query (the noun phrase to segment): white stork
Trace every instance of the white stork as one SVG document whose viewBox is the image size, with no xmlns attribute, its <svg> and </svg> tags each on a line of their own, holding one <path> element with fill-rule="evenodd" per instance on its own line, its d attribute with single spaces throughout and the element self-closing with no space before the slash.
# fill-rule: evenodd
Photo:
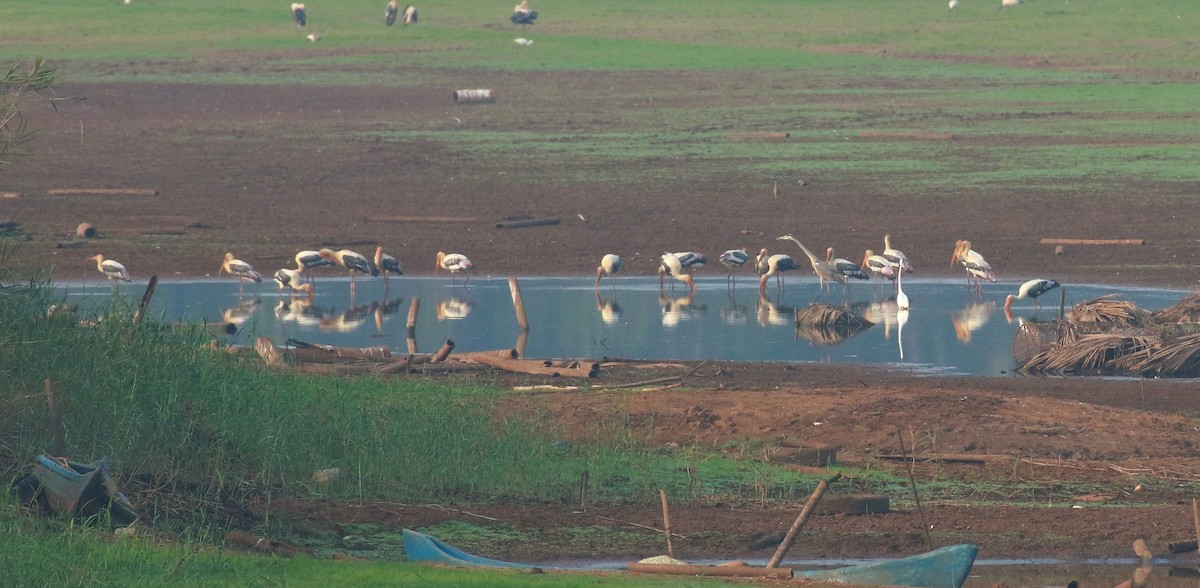
<svg viewBox="0 0 1200 588">
<path fill-rule="evenodd" d="M 446 253 L 439 251 L 437 254 L 437 259 L 435 267 L 435 275 L 439 269 L 443 269 L 450 272 L 453 281 L 458 273 L 465 273 L 473 268 L 473 263 L 464 255 L 456 253 Z M 469 281 L 470 277 L 469 274 L 464 282 L 465 286 Z"/>
<path fill-rule="evenodd" d="M 257 283 L 261 283 L 263 277 L 250 264 L 242 260 L 236 258 L 232 252 L 227 252 L 217 273 L 226 272 L 238 278 L 239 286 L 239 295 L 242 293 L 245 281 L 249 280 Z"/>
<path fill-rule="evenodd" d="M 383 253 L 382 246 L 377 246 L 374 256 L 374 264 L 383 275 L 385 279 L 385 292 L 388 287 L 388 274 L 403 275 L 402 266 L 398 259 L 393 256 Z"/>
<path fill-rule="evenodd" d="M 685 265 L 681 256 L 687 254 L 664 252 L 660 259 L 659 275 L 660 277 L 660 292 L 662 288 L 664 274 L 669 274 L 677 280 L 686 284 L 692 293 L 696 293 L 696 287 L 692 276 L 683 272 Z M 692 265 L 703 265 L 703 262 L 696 263 L 695 257 L 691 257 Z"/>
<path fill-rule="evenodd" d="M 291 11 L 294 19 L 299 27 L 306 27 L 306 8 L 304 3 L 291 3 Z"/>
<path fill-rule="evenodd" d="M 780 291 L 783 287 L 782 272 L 797 270 L 801 268 L 793 257 L 783 254 L 775 254 L 767 257 L 767 249 L 762 248 L 756 259 L 756 267 L 760 270 L 759 287 L 760 296 L 765 296 L 766 284 L 771 277 L 775 276 L 777 280 L 777 287 Z"/>
<path fill-rule="evenodd" d="M 1019 288 L 1017 295 L 1008 295 L 1003 308 L 1008 312 L 1013 301 L 1023 299 L 1028 297 L 1035 301 L 1036 308 L 1040 310 L 1040 302 L 1039 297 L 1049 291 L 1059 287 L 1060 285 L 1057 281 L 1050 279 L 1039 279 L 1026 280 Z"/>
<path fill-rule="evenodd" d="M 952 10 L 951 11 L 955 10 L 958 6 L 958 0 L 949 0 L 948 6 L 948 10 Z"/>
<path fill-rule="evenodd" d="M 130 274 L 122 264 L 114 260 L 104 258 L 103 254 L 98 254 L 88 259 L 96 262 L 97 268 L 109 280 L 115 290 L 117 281 L 131 282 Z"/>
<path fill-rule="evenodd" d="M 723 265 L 729 269 L 727 280 L 732 281 L 734 277 L 735 270 L 743 266 L 749 261 L 750 257 L 745 249 L 732 249 L 724 252 L 718 257 L 718 261 Z"/>
<path fill-rule="evenodd" d="M 336 251 L 326 248 L 322 248 L 319 252 L 320 256 L 348 270 L 351 278 L 351 288 L 355 289 L 355 277 L 357 273 L 361 273 L 368 274 L 372 276 L 378 276 L 379 272 L 378 268 L 371 260 L 359 253 L 346 249 Z"/>
<path fill-rule="evenodd" d="M 273 280 L 277 283 L 280 290 L 286 287 L 290 287 L 292 291 L 299 292 L 305 292 L 310 299 L 313 295 L 313 287 L 311 283 L 301 283 L 301 279 L 302 269 L 281 268 L 274 273 Z"/>
<path fill-rule="evenodd" d="M 980 279 L 986 279 L 991 282 L 995 282 L 996 278 L 989 263 L 978 253 L 971 248 L 971 242 L 967 240 L 958 240 L 951 258 L 951 265 L 957 262 L 963 266 L 968 275 L 968 286 L 973 279 L 975 288 L 978 292 L 981 288 Z"/>
<path fill-rule="evenodd" d="M 610 277 L 611 283 L 615 284 L 615 275 L 620 269 L 623 263 L 622 258 L 616 254 L 607 254 L 602 257 L 599 267 L 597 267 L 596 274 L 595 288 L 598 290 L 602 277 L 606 275 Z"/>
<path fill-rule="evenodd" d="M 913 267 L 909 259 L 902 251 L 892 248 L 890 234 L 885 234 L 884 239 L 885 249 L 880 254 L 895 267 L 901 267 L 905 272 L 913 273 Z"/>
</svg>

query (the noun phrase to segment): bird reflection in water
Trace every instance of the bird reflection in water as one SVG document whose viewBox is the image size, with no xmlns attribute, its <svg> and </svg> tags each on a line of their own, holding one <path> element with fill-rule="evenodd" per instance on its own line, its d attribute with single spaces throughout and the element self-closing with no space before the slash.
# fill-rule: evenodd
<svg viewBox="0 0 1200 588">
<path fill-rule="evenodd" d="M 954 312 L 951 318 L 957 339 L 964 343 L 970 343 L 974 332 L 982 328 L 988 321 L 996 305 L 995 301 L 968 304 L 962 311 Z"/>
<path fill-rule="evenodd" d="M 385 297 L 382 301 L 375 302 L 370 305 L 371 314 L 373 315 L 377 331 L 382 331 L 385 320 L 397 314 L 403 302 L 403 299 L 389 300 Z"/>
<path fill-rule="evenodd" d="M 615 298 L 605 299 L 601 294 L 599 290 L 595 291 L 597 309 L 604 323 L 609 324 L 613 324 L 619 322 L 621 318 L 621 307 Z"/>
<path fill-rule="evenodd" d="M 731 282 L 727 292 L 729 300 L 729 304 L 720 310 L 720 315 L 723 321 L 727 324 L 738 326 L 748 324 L 748 314 L 746 305 L 738 304 Z"/>
<path fill-rule="evenodd" d="M 770 300 L 763 289 L 760 287 L 758 304 L 756 309 L 757 319 L 760 326 L 778 325 L 794 325 L 795 321 L 795 307 L 787 305 L 780 305 Z"/>
<path fill-rule="evenodd" d="M 884 332 L 885 340 L 890 339 L 892 330 L 897 326 L 897 315 L 899 310 L 894 298 L 890 298 L 884 301 L 868 304 L 861 312 L 864 318 L 878 325 L 881 324 L 884 326 Z"/>
<path fill-rule="evenodd" d="M 261 299 L 257 298 L 246 300 L 239 298 L 236 306 L 223 311 L 222 315 L 224 322 L 234 324 L 240 330 L 245 322 L 252 318 L 261 306 Z"/>
<path fill-rule="evenodd" d="M 673 327 L 683 320 L 689 320 L 697 314 L 706 310 L 706 306 L 700 305 L 693 306 L 695 292 L 690 290 L 688 294 L 678 298 L 672 297 L 660 291 L 658 298 L 659 303 L 662 308 L 662 326 L 667 327 Z"/>
<path fill-rule="evenodd" d="M 319 330 L 325 331 L 348 332 L 352 332 L 358 329 L 369 317 L 373 316 L 373 305 L 369 304 L 367 305 L 353 306 L 344 312 L 338 313 L 334 313 L 321 319 L 318 325 Z"/>
<path fill-rule="evenodd" d="M 910 312 L 908 308 L 898 308 L 896 314 L 897 334 L 897 338 L 899 350 L 899 357 L 902 362 L 904 358 L 904 354 L 902 333 L 904 327 L 908 321 Z"/>
<path fill-rule="evenodd" d="M 333 311 L 312 305 L 312 299 L 293 296 L 288 298 L 280 299 L 275 308 L 275 317 L 282 322 L 292 322 L 307 327 L 318 327 L 324 317 L 330 315 Z"/>
<path fill-rule="evenodd" d="M 458 320 L 465 319 L 473 309 L 473 304 L 468 301 L 454 298 L 451 298 L 445 301 L 438 301 L 436 304 L 437 320 Z"/>
</svg>

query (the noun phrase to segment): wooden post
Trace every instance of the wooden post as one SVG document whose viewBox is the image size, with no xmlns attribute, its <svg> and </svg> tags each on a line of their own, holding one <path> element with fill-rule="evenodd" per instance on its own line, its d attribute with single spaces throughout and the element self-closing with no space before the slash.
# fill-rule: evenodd
<svg viewBox="0 0 1200 588">
<path fill-rule="evenodd" d="M 146 309 L 149 305 L 155 291 L 157 283 L 157 274 L 151 276 L 146 289 L 140 302 L 138 309 L 135 314 L 133 320 L 133 324 L 136 325 L 140 323 L 144 315 Z"/>
<path fill-rule="evenodd" d="M 589 475 L 590 477 L 589 470 L 586 469 L 582 472 L 580 484 L 580 509 L 586 511 L 588 499 Z"/>
<path fill-rule="evenodd" d="M 49 413 L 49 426 L 52 439 L 51 451 L 55 456 L 60 456 L 64 455 L 66 451 L 65 444 L 65 435 L 62 423 L 60 408 L 56 401 L 51 379 L 48 378 L 44 380 L 44 390 L 48 405 Z"/>
<path fill-rule="evenodd" d="M 448 339 L 444 345 L 436 352 L 433 358 L 433 362 L 442 362 L 446 359 L 455 347 L 454 341 Z"/>
<path fill-rule="evenodd" d="M 521 330 L 526 332 L 529 331 L 529 327 L 517 277 L 509 277 L 508 281 L 518 324 Z"/>
<path fill-rule="evenodd" d="M 1195 529 L 1197 534 L 1197 539 L 1199 545 L 1200 543 L 1200 507 L 1198 507 L 1196 498 L 1193 498 L 1192 505 L 1193 516 Z"/>
<path fill-rule="evenodd" d="M 1063 320 L 1065 313 L 1065 293 L 1066 287 L 1062 286 L 1060 289 L 1060 303 L 1059 320 Z"/>
<path fill-rule="evenodd" d="M 828 480 L 820 481 L 781 543 L 765 568 L 776 568 L 779 564 L 796 539 L 800 531 L 811 515 L 818 503 L 830 484 L 841 478 L 841 474 L 837 473 Z"/>
<path fill-rule="evenodd" d="M 660 496 L 662 504 L 664 525 L 664 534 L 666 538 L 668 556 L 673 558 L 674 557 L 669 518 L 669 514 L 667 498 L 665 490 L 660 488 Z"/>
</svg>

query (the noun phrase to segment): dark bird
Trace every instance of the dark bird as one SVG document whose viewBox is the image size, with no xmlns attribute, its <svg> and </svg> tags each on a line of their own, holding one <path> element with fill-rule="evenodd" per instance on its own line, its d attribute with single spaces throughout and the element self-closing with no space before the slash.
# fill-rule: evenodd
<svg viewBox="0 0 1200 588">
<path fill-rule="evenodd" d="M 403 275 L 402 266 L 398 259 L 390 255 L 383 253 L 382 247 L 378 246 L 375 252 L 374 259 L 374 264 L 385 277 L 385 291 L 388 284 L 388 274 Z"/>
<path fill-rule="evenodd" d="M 538 12 L 529 9 L 527 0 L 522 0 L 522 2 L 514 8 L 514 14 L 510 17 L 513 24 L 527 25 L 534 24 L 538 16 Z"/>
<path fill-rule="evenodd" d="M 401 20 L 402 24 L 406 25 L 418 22 L 418 14 L 415 6 L 409 5 L 400 10 L 396 0 L 391 0 L 388 5 L 386 11 L 386 22 L 387 26 L 393 26 L 398 15 L 402 15 Z"/>
<path fill-rule="evenodd" d="M 1033 279 L 1023 283 L 1020 287 L 1017 295 L 1008 295 L 1005 302 L 1004 309 L 1009 310 L 1013 301 L 1031 297 L 1035 302 L 1036 308 L 1040 309 L 1040 302 L 1039 297 L 1049 291 L 1059 287 L 1060 285 L 1057 281 L 1049 279 Z"/>
<path fill-rule="evenodd" d="M 751 259 L 745 249 L 732 249 L 726 251 L 719 256 L 718 261 L 729 269 L 727 280 L 733 280 L 735 269 L 743 266 Z"/>
<path fill-rule="evenodd" d="M 291 10 L 293 17 L 298 25 L 301 27 L 306 27 L 306 9 L 304 3 L 291 3 Z"/>
<path fill-rule="evenodd" d="M 351 278 L 351 288 L 353 289 L 355 284 L 354 280 L 356 273 L 362 273 L 377 277 L 379 274 L 379 268 L 368 258 L 356 252 L 349 250 L 340 250 L 336 251 L 326 248 L 324 248 L 319 251 L 320 256 L 348 270 Z"/>
<path fill-rule="evenodd" d="M 237 277 L 239 282 L 239 295 L 244 287 L 245 280 L 249 280 L 258 283 L 262 282 L 262 276 L 248 263 L 242 260 L 235 258 L 233 252 L 227 252 L 219 269 L 218 274 L 225 272 Z"/>
</svg>

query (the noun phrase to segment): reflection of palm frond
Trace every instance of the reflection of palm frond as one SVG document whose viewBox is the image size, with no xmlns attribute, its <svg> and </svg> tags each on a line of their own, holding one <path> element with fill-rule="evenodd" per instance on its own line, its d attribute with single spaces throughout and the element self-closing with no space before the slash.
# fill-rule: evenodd
<svg viewBox="0 0 1200 588">
<path fill-rule="evenodd" d="M 814 344 L 825 346 L 838 344 L 872 327 L 874 323 L 844 308 L 822 303 L 815 303 L 806 309 L 796 312 L 796 334 Z"/>
</svg>

